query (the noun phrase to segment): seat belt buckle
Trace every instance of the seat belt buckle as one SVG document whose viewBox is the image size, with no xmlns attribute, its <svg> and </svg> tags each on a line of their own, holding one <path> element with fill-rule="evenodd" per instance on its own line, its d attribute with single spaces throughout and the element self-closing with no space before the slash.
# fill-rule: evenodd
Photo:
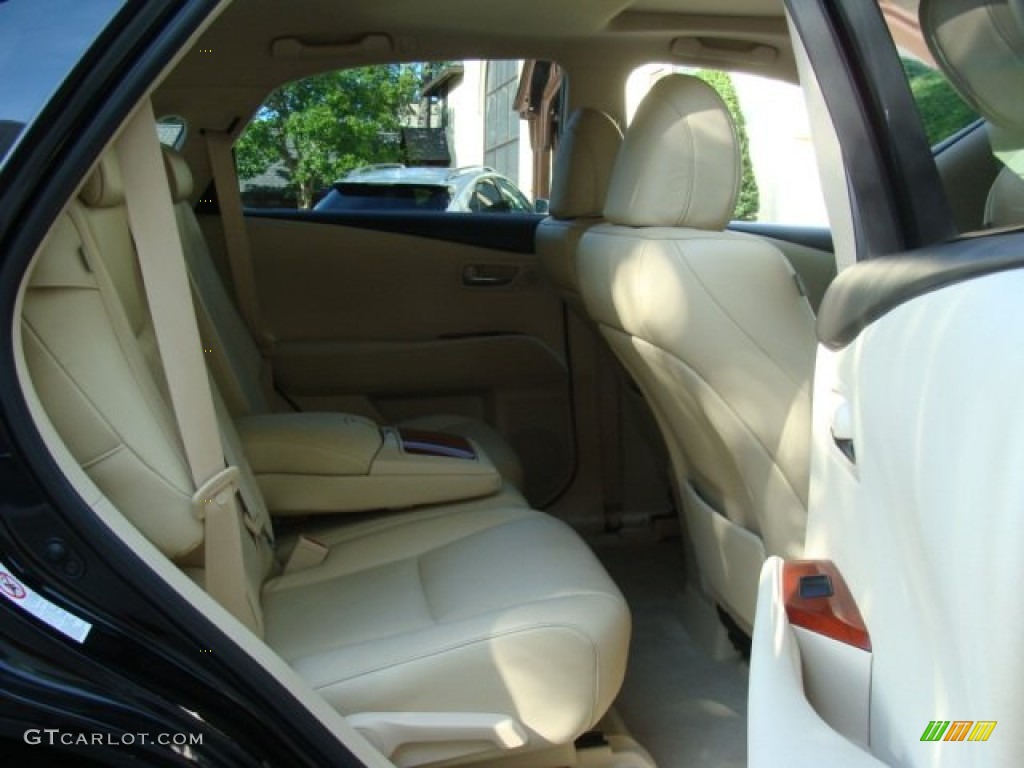
<svg viewBox="0 0 1024 768">
<path fill-rule="evenodd" d="M 327 557 L 329 550 L 327 546 L 312 538 L 301 534 L 283 566 L 283 574 L 295 573 L 322 564 Z"/>
<path fill-rule="evenodd" d="M 234 466 L 227 466 L 213 476 L 197 489 L 191 500 L 193 514 L 199 522 L 205 520 L 207 507 L 212 504 L 224 509 L 229 508 L 239 490 L 239 470 Z"/>
</svg>

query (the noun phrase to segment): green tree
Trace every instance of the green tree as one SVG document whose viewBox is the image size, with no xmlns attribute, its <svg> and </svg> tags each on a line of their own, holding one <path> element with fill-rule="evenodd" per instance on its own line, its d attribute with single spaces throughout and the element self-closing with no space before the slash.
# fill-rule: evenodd
<svg viewBox="0 0 1024 768">
<path fill-rule="evenodd" d="M 732 80 L 728 73 L 714 70 L 699 70 L 696 75 L 715 88 L 727 106 L 736 124 L 740 147 L 742 164 L 742 173 L 740 190 L 734 215 L 736 220 L 757 220 L 760 204 L 758 186 L 754 175 L 749 153 L 749 142 L 744 119 Z"/>
<path fill-rule="evenodd" d="M 403 119 L 410 114 L 422 74 L 417 66 L 394 64 L 326 73 L 290 83 L 275 91 L 266 101 L 236 144 L 236 158 L 240 179 L 251 179 L 274 168 L 285 183 L 287 196 L 293 196 L 300 208 L 310 208 L 316 193 L 352 169 L 366 164 L 400 161 L 398 134 Z"/>
<path fill-rule="evenodd" d="M 916 60 L 901 56 L 901 61 L 930 144 L 934 145 L 976 120 L 978 116 L 960 97 L 941 73 Z"/>
</svg>

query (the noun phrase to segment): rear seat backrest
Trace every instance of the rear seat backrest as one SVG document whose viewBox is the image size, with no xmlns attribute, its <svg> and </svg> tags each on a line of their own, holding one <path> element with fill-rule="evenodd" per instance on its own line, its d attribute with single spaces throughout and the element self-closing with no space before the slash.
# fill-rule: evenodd
<svg viewBox="0 0 1024 768">
<path fill-rule="evenodd" d="M 42 251 L 27 291 L 23 315 L 26 355 L 31 375 L 59 434 L 99 488 L 166 555 L 181 566 L 195 569 L 203 566 L 204 529 L 192 512 L 193 485 L 172 409 L 130 229 L 117 156 L 109 151 L 101 160 Z M 259 592 L 274 563 L 270 547 L 246 538 L 245 576 L 259 629 Z M 253 475 L 244 460 L 235 429 L 214 386 L 222 440 L 232 442 L 242 481 L 254 491 L 249 496 L 262 504 Z"/>
<path fill-rule="evenodd" d="M 41 253 L 25 296 L 23 315 L 24 347 L 30 373 L 57 431 L 88 475 L 141 532 L 172 560 L 182 562 L 201 553 L 203 526 L 191 513 L 192 483 L 170 406 L 142 354 L 140 340 L 150 336 L 153 330 L 139 324 L 139 314 L 130 319 L 106 270 L 87 223 L 90 213 L 76 201 L 54 227 Z M 93 222 L 100 230 L 115 218 L 104 213 Z"/>
</svg>

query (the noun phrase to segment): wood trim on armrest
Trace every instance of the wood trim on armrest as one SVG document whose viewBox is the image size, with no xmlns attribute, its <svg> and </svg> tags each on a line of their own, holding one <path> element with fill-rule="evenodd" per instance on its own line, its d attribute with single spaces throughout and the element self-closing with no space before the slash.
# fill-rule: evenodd
<svg viewBox="0 0 1024 768">
<path fill-rule="evenodd" d="M 409 429 L 398 429 L 402 449 L 406 454 L 433 456 L 467 460 L 475 460 L 477 456 L 476 452 L 469 440 L 463 436 L 444 433 L 440 433 Z"/>
</svg>

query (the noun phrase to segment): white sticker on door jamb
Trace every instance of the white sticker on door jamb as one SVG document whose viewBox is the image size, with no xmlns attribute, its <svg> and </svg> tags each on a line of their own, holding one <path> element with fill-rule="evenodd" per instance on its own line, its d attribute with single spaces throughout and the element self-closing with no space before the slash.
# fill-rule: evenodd
<svg viewBox="0 0 1024 768">
<path fill-rule="evenodd" d="M 92 627 L 90 623 L 78 617 L 36 593 L 13 576 L 2 562 L 0 562 L 0 595 L 63 634 L 80 643 L 84 643 Z"/>
</svg>

